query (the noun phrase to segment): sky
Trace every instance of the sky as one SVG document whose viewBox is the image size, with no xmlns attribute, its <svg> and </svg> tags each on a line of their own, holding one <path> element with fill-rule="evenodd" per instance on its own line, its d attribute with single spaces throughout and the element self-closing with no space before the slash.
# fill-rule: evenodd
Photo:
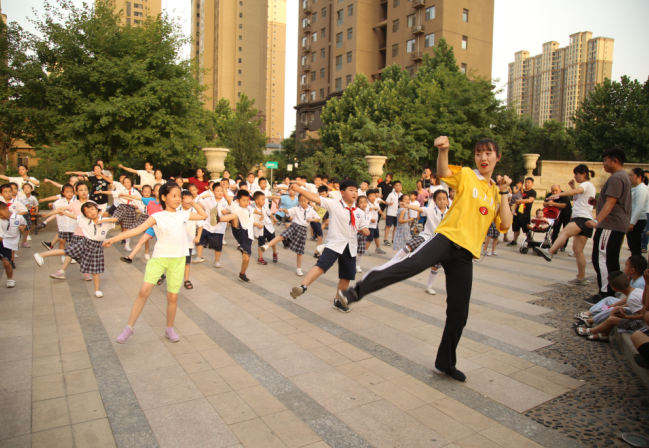
<svg viewBox="0 0 649 448">
<path fill-rule="evenodd" d="M 567 45 L 570 34 L 582 31 L 591 31 L 594 37 L 609 37 L 615 39 L 613 60 L 612 79 L 619 80 L 624 74 L 643 83 L 649 76 L 649 27 L 646 22 L 649 15 L 649 0 L 618 0 L 614 2 L 607 0 L 545 0 L 541 2 L 514 0 L 495 0 L 492 77 L 500 80 L 495 84 L 504 90 L 497 96 L 502 100 L 506 99 L 506 87 L 508 64 L 514 60 L 514 53 L 521 50 L 528 50 L 532 56 L 541 53 L 543 43 L 556 40 L 562 46 Z M 285 121 L 284 138 L 294 130 L 296 117 L 294 107 L 297 101 L 297 54 L 299 34 L 299 0 L 287 0 L 287 23 L 285 109 Z M 26 17 L 32 16 L 32 9 L 43 11 L 43 0 L 2 0 L 2 12 L 7 15 L 9 21 L 16 21 L 27 30 L 34 31 Z M 186 34 L 190 34 L 191 0 L 162 0 L 163 8 L 180 22 Z M 82 0 L 72 0 L 77 4 L 81 4 Z M 189 47 L 184 54 L 189 57 Z"/>
</svg>

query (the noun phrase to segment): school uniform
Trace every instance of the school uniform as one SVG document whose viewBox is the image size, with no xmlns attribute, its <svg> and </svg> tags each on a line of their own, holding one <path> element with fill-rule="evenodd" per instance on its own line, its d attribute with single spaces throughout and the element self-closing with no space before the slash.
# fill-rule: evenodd
<svg viewBox="0 0 649 448">
<path fill-rule="evenodd" d="M 3 198 L 5 197 L 0 196 L 0 201 L 6 203 L 9 210 L 12 214 L 14 213 L 19 215 L 23 215 L 27 213 L 28 211 L 26 207 L 20 202 L 17 199 L 13 198 L 8 202 Z"/>
<path fill-rule="evenodd" d="M 292 220 L 291 225 L 282 234 L 286 247 L 299 255 L 304 254 L 307 234 L 308 219 L 320 219 L 313 208 L 309 206 L 305 209 L 300 206 L 288 210 L 288 215 Z"/>
<path fill-rule="evenodd" d="M 3 238 L 0 242 L 0 259 L 4 258 L 15 268 L 13 260 L 13 252 L 17 252 L 20 238 L 20 231 L 19 227 L 25 225 L 25 220 L 23 216 L 12 213 L 9 219 L 6 220 L 0 219 L 0 238 Z"/>
<path fill-rule="evenodd" d="M 275 232 L 273 223 L 270 217 L 271 213 L 268 205 L 265 205 L 260 208 L 256 206 L 253 211 L 261 212 L 261 216 L 254 213 L 253 214 L 256 224 L 263 224 L 263 228 L 254 227 L 254 236 L 258 242 L 258 246 L 260 247 L 275 238 Z"/>
<path fill-rule="evenodd" d="M 366 237 L 367 241 L 373 241 L 380 238 L 379 225 L 378 227 L 379 215 L 379 210 L 371 210 L 375 207 L 380 209 L 378 202 L 377 200 L 373 203 L 368 200 L 368 208 L 366 213 L 367 217 L 367 223 L 370 234 Z M 370 221 L 374 220 L 374 222 Z"/>
<path fill-rule="evenodd" d="M 69 211 L 78 217 L 83 216 L 81 212 L 81 208 L 84 204 L 89 203 L 93 204 L 98 208 L 100 207 L 91 200 L 87 200 L 86 202 L 82 203 L 79 201 L 74 201 L 68 204 L 67 210 Z M 82 228 L 76 224 L 75 229 L 69 242 L 70 246 L 76 243 L 85 238 Z"/>
<path fill-rule="evenodd" d="M 19 192 L 17 196 L 18 201 L 25 206 L 28 211 L 25 220 L 25 230 L 31 230 L 31 209 L 35 207 L 38 211 L 39 201 L 33 196 L 27 197 L 23 192 Z"/>
<path fill-rule="evenodd" d="M 203 222 L 203 230 L 198 245 L 221 252 L 222 250 L 224 234 L 227 229 L 227 222 L 219 222 L 214 226 L 210 226 L 209 218 Z M 229 205 L 226 199 L 224 198 L 217 202 L 215 198 L 208 198 L 200 201 L 201 206 L 204 208 L 206 214 L 209 216 L 212 209 L 217 207 L 219 219 L 223 216 L 223 212 L 229 209 Z"/>
<path fill-rule="evenodd" d="M 367 240 L 366 236 L 359 232 L 357 232 L 357 255 L 361 256 L 366 254 L 366 246 Z M 369 222 L 368 221 L 368 216 L 367 211 L 359 208 L 361 212 L 361 218 L 363 221 L 362 229 L 368 227 Z"/>
<path fill-rule="evenodd" d="M 397 226 L 398 222 L 397 216 L 399 208 L 399 200 L 400 196 L 397 192 L 393 190 L 384 201 L 391 204 L 387 206 L 386 219 L 386 227 Z"/>
<path fill-rule="evenodd" d="M 232 224 L 231 229 L 232 234 L 243 251 L 249 255 L 252 255 L 252 241 L 254 238 L 254 219 L 250 209 L 241 207 L 238 203 L 233 201 L 230 207 L 231 212 L 237 215 L 238 219 L 238 227 L 235 227 L 234 223 Z"/>
<path fill-rule="evenodd" d="M 141 198 L 141 194 L 134 188 L 128 189 L 123 188 L 119 191 L 113 191 L 112 195 L 114 199 L 113 206 L 116 207 L 112 215 L 113 217 L 118 218 L 121 225 L 126 229 L 133 229 L 139 225 L 137 211 L 144 212 L 144 203 L 140 200 L 134 200 L 127 198 L 122 198 L 118 196 L 121 194 L 125 194 Z"/>
<path fill-rule="evenodd" d="M 56 219 L 58 231 L 58 235 L 59 239 L 63 240 L 69 243 L 72 241 L 73 234 L 76 228 L 77 224 L 76 220 L 64 215 L 56 215 Z M 62 209 L 68 210 L 69 205 L 75 200 L 68 200 L 65 198 L 61 198 L 53 203 L 53 210 Z"/>
<path fill-rule="evenodd" d="M 108 231 L 115 227 L 115 223 L 105 223 L 100 220 L 98 224 L 92 220 L 84 216 L 77 216 L 77 227 L 83 234 L 83 238 L 77 238 L 74 243 L 65 249 L 65 255 L 71 257 L 79 263 L 81 274 L 98 274 L 103 273 L 105 268 L 103 244 L 107 236 Z"/>
<path fill-rule="evenodd" d="M 354 280 L 356 273 L 356 258 L 358 246 L 357 232 L 367 227 L 362 216 L 362 211 L 355 206 L 349 207 L 342 202 L 333 199 L 320 197 L 320 203 L 329 212 L 329 230 L 324 249 L 316 264 L 320 268 L 326 273 L 337 260 L 339 268 L 339 279 L 348 280 Z"/>
</svg>

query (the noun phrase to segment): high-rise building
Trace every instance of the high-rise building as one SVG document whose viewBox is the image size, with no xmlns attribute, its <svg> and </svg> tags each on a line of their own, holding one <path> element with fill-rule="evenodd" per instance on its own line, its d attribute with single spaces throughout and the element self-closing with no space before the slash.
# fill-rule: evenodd
<svg viewBox="0 0 649 448">
<path fill-rule="evenodd" d="M 493 0 L 300 0 L 298 59 L 297 121 L 296 128 L 298 139 L 319 138 L 318 130 L 321 126 L 320 113 L 328 98 L 340 95 L 358 73 L 363 73 L 371 80 L 379 79 L 385 66 L 397 63 L 414 75 L 421 63 L 424 53 L 432 53 L 432 48 L 442 37 L 453 47 L 458 65 L 463 72 L 491 78 L 494 5 Z"/>
<path fill-rule="evenodd" d="M 233 109 L 242 93 L 254 100 L 262 122 L 262 127 L 271 143 L 278 143 L 284 136 L 284 99 L 286 31 L 286 0 L 192 0 L 192 36 L 194 40 L 191 56 L 198 58 L 200 66 L 205 69 L 201 81 L 208 89 L 204 94 L 205 107 L 212 110 L 221 98 L 228 99 Z"/>
<path fill-rule="evenodd" d="M 115 4 L 115 11 L 122 11 L 122 18 L 126 24 L 133 25 L 141 25 L 146 17 L 150 16 L 156 18 L 161 12 L 161 0 L 114 0 Z"/>
<path fill-rule="evenodd" d="M 509 64 L 507 95 L 508 105 L 516 110 L 517 114 L 531 116 L 534 122 L 540 126 L 548 120 L 564 121 L 567 126 L 572 126 L 574 113 L 583 99 L 599 84 L 611 77 L 613 58 L 614 39 L 602 37 L 592 38 L 592 32 L 581 32 L 570 35 L 569 45 L 561 48 L 558 42 L 553 41 L 543 44 L 542 54 L 530 57 L 528 50 L 515 53 L 515 61 Z"/>
</svg>

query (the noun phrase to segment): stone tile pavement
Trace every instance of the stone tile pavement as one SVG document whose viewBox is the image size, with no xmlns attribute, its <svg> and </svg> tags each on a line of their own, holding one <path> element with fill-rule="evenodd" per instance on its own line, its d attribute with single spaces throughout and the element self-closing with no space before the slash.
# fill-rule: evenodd
<svg viewBox="0 0 649 448">
<path fill-rule="evenodd" d="M 321 278 L 296 302 L 287 293 L 298 282 L 293 253 L 280 249 L 280 263 L 260 266 L 252 262 L 248 274 L 253 283 L 243 284 L 237 280 L 240 258 L 231 235 L 221 259 L 222 269 L 214 269 L 209 262 L 191 265 L 194 290 L 181 290 L 175 328 L 182 340 L 173 345 L 164 338 L 166 299 L 165 285 L 155 289 L 127 345 L 113 342 L 123 328 L 142 281 L 145 267 L 143 257 L 128 265 L 118 261 L 124 249 L 119 244 L 106 251 L 106 272 L 101 278 L 104 299 L 94 298 L 92 283 L 83 282 L 72 264 L 65 282 L 48 278 L 61 264 L 57 257 L 48 258 L 43 269 L 35 265 L 31 256 L 52 233 L 42 233 L 18 253 L 15 290 L 0 285 L 0 447 L 329 447 L 576 447 L 582 445 L 525 417 L 522 413 L 585 384 L 565 374 L 573 369 L 534 352 L 552 343 L 540 336 L 555 331 L 543 316 L 551 310 L 530 303 L 540 293 L 575 276 L 574 259 L 562 253 L 553 263 L 500 246 L 499 255 L 476 262 L 470 317 L 458 350 L 458 367 L 468 375 L 467 383 L 459 384 L 431 373 L 444 322 L 446 301 L 443 271 L 435 285 L 437 296 L 425 294 L 426 272 L 368 297 L 348 314 L 337 313 L 331 306 L 337 280 L 335 268 Z M 364 256 L 363 270 L 387 261 L 394 252 L 388 248 L 388 256 Z M 309 269 L 314 260 L 306 256 L 303 269 Z M 307 254 L 312 253 L 314 243 L 308 242 Z"/>
</svg>

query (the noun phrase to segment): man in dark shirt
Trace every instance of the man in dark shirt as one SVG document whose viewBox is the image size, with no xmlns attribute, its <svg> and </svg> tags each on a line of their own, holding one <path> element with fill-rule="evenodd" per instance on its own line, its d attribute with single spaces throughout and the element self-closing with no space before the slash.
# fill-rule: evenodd
<svg viewBox="0 0 649 448">
<path fill-rule="evenodd" d="M 380 191 L 380 198 L 385 201 L 388 196 L 393 190 L 393 183 L 392 181 L 393 177 L 392 173 L 387 173 L 384 181 L 378 183 L 377 187 Z M 386 203 L 381 202 L 380 205 L 381 211 L 385 211 L 387 207 Z M 380 213 L 377 222 L 380 222 L 381 216 Z"/>
<path fill-rule="evenodd" d="M 619 258 L 623 241 L 630 224 L 632 208 L 631 182 L 628 173 L 623 169 L 626 158 L 625 151 L 615 146 L 605 151 L 602 157 L 604 170 L 611 175 L 602 188 L 598 199 L 591 198 L 590 204 L 596 206 L 596 219 L 584 223 L 587 227 L 596 228 L 593 240 L 592 262 L 597 275 L 599 293 L 586 300 L 590 303 L 597 303 L 604 297 L 615 295 L 607 280 L 609 274 L 620 270 Z"/>
<path fill-rule="evenodd" d="M 106 192 L 112 189 L 109 185 L 109 179 L 112 183 L 112 178 L 110 178 L 103 173 L 103 167 L 96 163 L 93 168 L 93 175 L 88 175 L 84 172 L 78 172 L 74 171 L 66 172 L 66 174 L 73 174 L 79 176 L 79 179 L 91 182 L 92 186 L 89 197 L 91 201 L 99 205 L 100 211 L 105 212 L 106 210 L 109 199 L 109 195 L 101 194 L 102 191 Z"/>
<path fill-rule="evenodd" d="M 566 227 L 570 221 L 572 214 L 572 206 L 569 197 L 562 196 L 557 200 L 552 201 L 547 199 L 550 197 L 558 194 L 562 192 L 560 185 L 553 185 L 550 190 L 543 205 L 545 207 L 556 207 L 560 209 L 560 213 L 558 218 L 553 227 L 552 240 L 553 244 L 556 240 L 562 227 Z M 567 239 L 565 245 L 560 250 L 563 252 L 567 246 L 569 239 Z"/>
<path fill-rule="evenodd" d="M 512 228 L 513 230 L 513 240 L 506 246 L 517 246 L 517 239 L 520 233 L 520 230 L 523 229 L 524 233 L 528 233 L 528 226 L 531 222 L 531 214 L 533 203 L 537 196 L 537 192 L 533 189 L 534 179 L 530 177 L 525 179 L 524 188 L 521 190 L 522 198 L 515 201 L 515 216 L 513 216 Z"/>
<path fill-rule="evenodd" d="M 426 190 L 430 189 L 429 188 L 432 184 L 432 172 L 430 168 L 426 167 L 423 172 L 421 180 L 422 184 L 422 187 Z"/>
</svg>

